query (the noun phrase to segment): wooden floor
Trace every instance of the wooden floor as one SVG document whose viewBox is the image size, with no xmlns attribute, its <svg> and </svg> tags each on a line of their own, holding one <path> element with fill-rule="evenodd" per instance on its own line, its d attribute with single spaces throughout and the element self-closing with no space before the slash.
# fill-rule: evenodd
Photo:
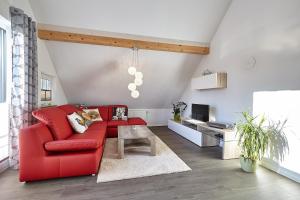
<svg viewBox="0 0 300 200">
<path fill-rule="evenodd" d="M 241 171 L 238 160 L 220 160 L 221 154 L 220 149 L 216 147 L 200 148 L 177 135 L 165 127 L 156 127 L 151 129 L 183 160 L 192 168 L 193 171 L 174 174 L 162 175 L 157 176 L 96 184 L 97 177 L 90 176 L 50 180 L 24 184 L 18 182 L 18 172 L 13 170 L 8 170 L 0 175 L 0 200 L 12 199 L 16 200 L 25 199 L 35 200 L 42 199 L 54 200 L 58 199 L 71 200 L 92 200 L 96 199 L 107 200 L 139 200 L 160 200 L 175 199 L 184 200 L 188 199 L 201 200 L 260 200 L 300 200 L 300 184 L 292 181 L 268 170 L 260 167 L 256 174 L 248 174 Z"/>
</svg>

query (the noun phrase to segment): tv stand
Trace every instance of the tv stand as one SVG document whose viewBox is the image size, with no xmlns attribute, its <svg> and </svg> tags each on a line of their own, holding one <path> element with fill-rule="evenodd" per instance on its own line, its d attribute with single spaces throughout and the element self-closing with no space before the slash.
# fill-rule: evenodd
<svg viewBox="0 0 300 200">
<path fill-rule="evenodd" d="M 220 146 L 222 149 L 222 159 L 230 159 L 239 158 L 240 152 L 238 145 L 238 139 L 235 130 L 229 129 L 221 129 L 210 127 L 204 122 L 198 120 L 188 119 L 183 119 L 179 122 L 172 120 L 168 120 L 168 128 L 172 130 L 178 134 L 192 142 L 201 147 L 216 146 Z"/>
</svg>

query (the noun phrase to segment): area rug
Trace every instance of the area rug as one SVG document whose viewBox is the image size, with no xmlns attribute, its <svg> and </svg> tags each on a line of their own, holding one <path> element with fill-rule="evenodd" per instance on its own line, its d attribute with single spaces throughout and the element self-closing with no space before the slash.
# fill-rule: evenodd
<svg viewBox="0 0 300 200">
<path fill-rule="evenodd" d="M 118 159 L 117 146 L 117 138 L 108 138 L 106 141 L 104 153 L 103 158 L 101 163 L 101 167 L 98 174 L 97 183 L 114 181 L 128 179 L 151 176 L 165 174 L 180 172 L 190 171 L 192 169 L 184 163 L 167 145 L 156 136 L 156 144 L 157 156 L 152 156 L 145 152 L 138 153 L 136 152 L 125 152 L 125 156 L 124 159 Z"/>
</svg>

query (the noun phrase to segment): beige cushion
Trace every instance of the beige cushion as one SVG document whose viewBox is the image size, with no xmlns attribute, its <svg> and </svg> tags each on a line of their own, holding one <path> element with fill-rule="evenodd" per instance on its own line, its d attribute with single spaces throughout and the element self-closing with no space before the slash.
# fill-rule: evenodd
<svg viewBox="0 0 300 200">
<path fill-rule="evenodd" d="M 96 108 L 94 109 L 83 109 L 84 113 L 85 112 L 91 117 L 91 121 L 103 121 L 103 120 L 100 114 L 98 109 Z"/>
<path fill-rule="evenodd" d="M 89 116 L 89 114 L 83 111 L 78 111 L 77 114 L 82 117 L 85 122 L 86 126 L 90 127 L 89 126 L 93 123 L 91 116 Z"/>
</svg>

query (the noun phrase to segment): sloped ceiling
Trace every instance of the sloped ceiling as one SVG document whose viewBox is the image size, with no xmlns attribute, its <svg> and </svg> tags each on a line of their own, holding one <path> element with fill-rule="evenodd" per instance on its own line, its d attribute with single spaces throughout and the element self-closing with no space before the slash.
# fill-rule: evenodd
<svg viewBox="0 0 300 200">
<path fill-rule="evenodd" d="M 132 108 L 169 108 L 172 102 L 178 100 L 189 81 L 194 71 L 201 61 L 202 56 L 189 54 L 144 50 L 139 50 L 141 70 L 144 74 L 144 84 L 139 88 L 140 97 L 136 99 L 131 98 L 127 86 L 134 79 L 126 72 L 132 55 L 131 49 L 81 44 L 47 41 L 47 47 L 68 100 L 71 103 L 103 104 L 120 103 L 128 104 Z M 197 43 L 208 44 L 213 36 L 229 5 L 232 0 L 167 0 L 163 1 L 159 0 L 144 1 L 138 0 L 128 0 L 124 1 L 114 0 L 30 0 L 32 8 L 39 23 L 93 30 L 160 38 L 189 41 Z"/>
</svg>

